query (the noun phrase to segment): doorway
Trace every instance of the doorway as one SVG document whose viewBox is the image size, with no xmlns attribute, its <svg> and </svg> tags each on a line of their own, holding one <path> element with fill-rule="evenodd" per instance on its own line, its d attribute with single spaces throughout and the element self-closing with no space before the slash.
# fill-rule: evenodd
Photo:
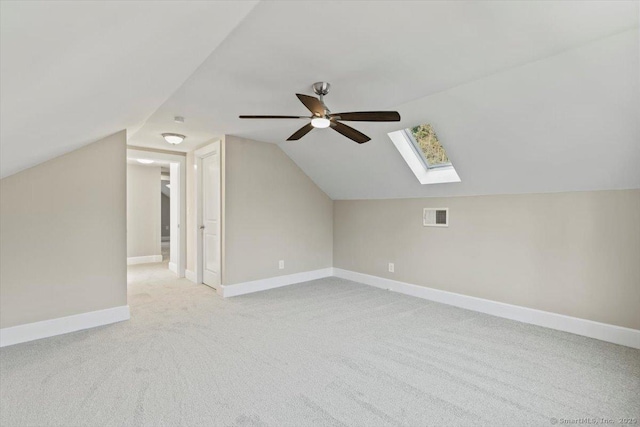
<svg viewBox="0 0 640 427">
<path fill-rule="evenodd" d="M 158 236 L 158 255 L 151 257 L 139 257 L 135 259 L 128 255 L 128 264 L 155 262 L 162 262 L 166 253 L 168 257 L 168 268 L 179 277 L 185 277 L 186 257 L 186 229 L 185 225 L 186 211 L 186 159 L 184 155 L 150 151 L 133 148 L 127 148 L 127 161 L 158 165 L 160 172 L 159 181 L 161 194 L 157 194 L 158 186 L 151 196 L 158 200 L 158 223 L 153 225 L 154 234 Z M 169 211 L 169 229 L 167 234 L 165 229 L 166 225 L 162 221 L 162 203 L 163 197 L 168 197 Z M 133 231 L 129 229 L 134 225 L 127 224 L 128 241 Z M 168 243 L 168 252 L 163 246 Z"/>
</svg>

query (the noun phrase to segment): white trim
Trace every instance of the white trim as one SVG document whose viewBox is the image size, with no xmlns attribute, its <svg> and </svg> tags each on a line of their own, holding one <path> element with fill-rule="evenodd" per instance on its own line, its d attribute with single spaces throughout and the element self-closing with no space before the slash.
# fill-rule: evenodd
<svg viewBox="0 0 640 427">
<path fill-rule="evenodd" d="M 0 329 L 0 347 L 3 347 L 35 340 L 64 334 L 77 331 L 127 320 L 130 320 L 130 314 L 129 305 L 95 311 L 42 321 Z"/>
<path fill-rule="evenodd" d="M 127 265 L 132 265 L 150 263 L 156 263 L 164 261 L 162 255 L 149 255 L 151 256 L 147 256 L 129 257 L 127 259 Z"/>
<path fill-rule="evenodd" d="M 346 270 L 334 268 L 334 275 L 337 277 L 400 293 L 496 316 L 597 339 L 634 348 L 640 349 L 640 330 L 632 329 L 554 313 L 489 300 L 445 291 Z"/>
<path fill-rule="evenodd" d="M 185 270 L 185 278 L 195 283 L 197 283 L 196 273 L 190 270 Z"/>
<path fill-rule="evenodd" d="M 168 269 L 173 272 L 177 274 L 177 264 L 172 262 L 169 262 L 168 265 Z"/>
<path fill-rule="evenodd" d="M 460 182 L 461 180 L 453 166 L 445 166 L 441 167 L 427 168 L 424 163 L 421 156 L 415 151 L 411 142 L 407 140 L 403 130 L 388 133 L 389 137 L 398 150 L 405 161 L 421 184 L 432 184 L 443 183 Z"/>
<path fill-rule="evenodd" d="M 326 268 L 322 269 L 286 275 L 252 281 L 229 285 L 221 285 L 217 291 L 219 295 L 225 298 L 271 289 L 294 284 L 333 276 L 333 268 Z"/>
<path fill-rule="evenodd" d="M 186 157 L 185 153 L 175 154 L 163 152 L 141 150 L 133 147 L 127 147 L 127 158 L 143 158 L 166 162 L 179 165 L 178 169 L 179 195 L 178 194 L 179 210 L 177 238 L 177 244 L 178 248 L 176 260 L 176 270 L 174 271 L 178 277 L 184 277 L 185 274 L 186 260 L 186 198 L 187 194 L 186 189 Z"/>
<path fill-rule="evenodd" d="M 214 153 L 219 150 L 219 147 L 220 139 L 216 139 L 215 141 L 211 142 L 203 147 L 196 149 L 194 152 L 195 157 L 203 158 L 208 156 L 209 155 Z"/>
</svg>

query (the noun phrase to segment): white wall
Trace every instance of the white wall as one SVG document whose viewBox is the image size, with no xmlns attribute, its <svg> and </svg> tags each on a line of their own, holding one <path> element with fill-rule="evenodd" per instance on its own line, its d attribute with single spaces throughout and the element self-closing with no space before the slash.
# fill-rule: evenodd
<svg viewBox="0 0 640 427">
<path fill-rule="evenodd" d="M 334 201 L 334 267 L 462 294 L 640 330 L 640 190 L 618 191 L 580 192 L 546 194 L 381 200 Z M 426 207 L 449 207 L 450 224 L 448 228 L 422 227 L 422 210 Z M 395 263 L 395 273 L 388 272 L 388 262 Z"/>
<path fill-rule="evenodd" d="M 87 146 L 0 180 L 0 265 L 0 327 L 4 328 L 125 305 L 127 304 L 126 285 L 126 132 L 122 131 Z"/>
<path fill-rule="evenodd" d="M 159 166 L 148 166 L 129 164 L 127 168 L 127 254 L 128 258 L 147 256 L 156 256 L 161 254 L 161 194 L 160 187 L 161 183 L 160 176 L 161 171 Z"/>
</svg>

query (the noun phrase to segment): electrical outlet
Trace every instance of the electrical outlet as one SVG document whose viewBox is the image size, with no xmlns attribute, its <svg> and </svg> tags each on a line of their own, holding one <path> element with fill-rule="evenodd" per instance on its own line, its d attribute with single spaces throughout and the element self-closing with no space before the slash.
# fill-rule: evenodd
<svg viewBox="0 0 640 427">
<path fill-rule="evenodd" d="M 284 260 L 280 260 L 279 263 L 279 269 L 284 269 Z"/>
<path fill-rule="evenodd" d="M 388 266 L 388 271 L 393 273 L 395 268 L 394 263 L 389 263 Z"/>
</svg>

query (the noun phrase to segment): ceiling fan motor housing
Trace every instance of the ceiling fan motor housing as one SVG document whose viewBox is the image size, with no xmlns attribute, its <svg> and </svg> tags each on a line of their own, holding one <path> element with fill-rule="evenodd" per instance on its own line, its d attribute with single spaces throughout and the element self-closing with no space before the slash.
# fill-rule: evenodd
<svg viewBox="0 0 640 427">
<path fill-rule="evenodd" d="M 324 95 L 328 94 L 330 88 L 330 84 L 326 82 L 317 82 L 312 85 L 312 86 L 314 93 L 320 96 L 324 96 Z"/>
</svg>

